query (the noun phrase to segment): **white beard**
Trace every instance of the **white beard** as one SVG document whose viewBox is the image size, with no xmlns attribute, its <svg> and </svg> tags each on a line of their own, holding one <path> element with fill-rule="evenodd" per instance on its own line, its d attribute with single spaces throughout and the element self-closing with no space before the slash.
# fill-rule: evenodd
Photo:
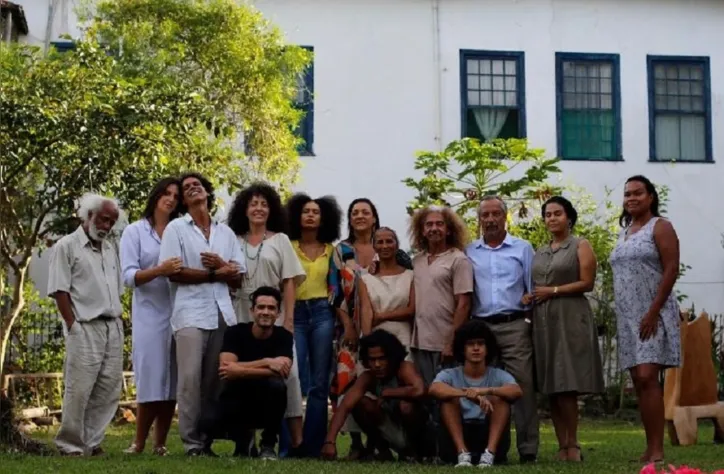
<svg viewBox="0 0 724 474">
<path fill-rule="evenodd" d="M 93 221 L 92 220 L 89 224 L 89 228 L 88 232 L 92 240 L 97 241 L 101 241 L 105 239 L 107 237 L 108 233 L 104 231 L 99 231 Z"/>
</svg>

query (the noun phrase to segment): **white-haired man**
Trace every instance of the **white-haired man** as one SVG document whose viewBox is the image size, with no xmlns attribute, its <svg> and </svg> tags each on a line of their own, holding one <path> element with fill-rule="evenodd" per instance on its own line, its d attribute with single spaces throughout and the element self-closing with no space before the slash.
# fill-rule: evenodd
<svg viewBox="0 0 724 474">
<path fill-rule="evenodd" d="M 121 296 L 123 289 L 120 264 L 116 246 L 107 239 L 119 218 L 121 211 L 116 200 L 88 193 L 81 199 L 79 213 L 82 223 L 75 232 L 62 238 L 54 245 L 50 258 L 48 292 L 54 298 L 65 325 L 66 355 L 64 373 L 65 390 L 63 400 L 62 424 L 55 441 L 61 454 L 74 456 L 103 454 L 101 446 L 106 428 L 116 414 L 122 385 L 123 337 Z"/>
</svg>

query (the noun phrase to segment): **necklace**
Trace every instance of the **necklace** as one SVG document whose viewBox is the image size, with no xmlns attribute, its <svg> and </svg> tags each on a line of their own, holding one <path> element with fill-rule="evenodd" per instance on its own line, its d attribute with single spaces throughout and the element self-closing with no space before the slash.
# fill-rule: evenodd
<svg viewBox="0 0 724 474">
<path fill-rule="evenodd" d="M 264 246 L 264 243 L 267 237 L 266 232 L 265 232 L 262 238 L 262 240 L 256 252 L 253 256 L 249 254 L 248 233 L 244 241 L 244 253 L 249 264 L 248 266 L 251 267 L 251 262 L 255 262 L 254 267 L 252 271 L 245 274 L 244 277 L 247 282 L 251 281 L 254 279 L 259 267 L 259 262 L 260 256 Z"/>
<path fill-rule="evenodd" d="M 253 256 L 249 254 L 248 246 L 248 242 L 249 234 L 247 234 L 244 240 L 244 251 L 245 255 L 248 260 L 254 260 L 258 259 L 263 249 L 264 243 L 267 237 L 266 232 L 263 235 L 262 240 L 257 251 Z"/>
</svg>

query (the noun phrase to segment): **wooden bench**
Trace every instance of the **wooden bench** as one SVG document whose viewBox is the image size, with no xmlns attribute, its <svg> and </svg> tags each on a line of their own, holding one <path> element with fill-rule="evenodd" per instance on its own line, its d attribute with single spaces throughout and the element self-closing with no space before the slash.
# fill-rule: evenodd
<svg viewBox="0 0 724 474">
<path fill-rule="evenodd" d="M 681 367 L 668 369 L 665 372 L 664 398 L 665 408 L 665 417 L 671 444 L 686 446 L 696 444 L 698 436 L 698 421 L 702 419 L 711 419 L 715 428 L 714 442 L 724 443 L 724 402 L 719 402 L 717 396 L 717 378 L 711 355 L 712 347 L 711 342 L 712 332 L 708 313 L 704 312 L 697 318 L 689 323 L 688 314 L 682 313 L 681 333 L 682 359 Z"/>
</svg>

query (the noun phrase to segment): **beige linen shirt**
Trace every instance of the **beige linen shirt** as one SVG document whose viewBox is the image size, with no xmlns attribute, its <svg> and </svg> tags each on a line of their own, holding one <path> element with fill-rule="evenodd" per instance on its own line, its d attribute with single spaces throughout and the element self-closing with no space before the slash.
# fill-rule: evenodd
<svg viewBox="0 0 724 474">
<path fill-rule="evenodd" d="M 423 252 L 415 256 L 413 260 L 415 295 L 416 300 L 414 326 L 411 346 L 416 349 L 439 352 L 443 350 L 453 328 L 453 318 L 455 307 L 455 296 L 472 293 L 474 288 L 473 276 L 471 263 L 463 252 L 457 249 L 451 249 L 439 255 L 430 265 L 428 261 L 428 252 Z"/>
<path fill-rule="evenodd" d="M 121 296 L 124 290 L 121 274 L 121 267 L 116 246 L 107 239 L 102 241 L 100 251 L 94 246 L 80 225 L 76 231 L 60 239 L 52 248 L 49 267 L 48 294 L 52 296 L 59 292 L 65 292 L 69 294 L 74 315 L 77 321 L 86 322 L 101 317 L 120 317 L 122 313 Z"/>
</svg>

